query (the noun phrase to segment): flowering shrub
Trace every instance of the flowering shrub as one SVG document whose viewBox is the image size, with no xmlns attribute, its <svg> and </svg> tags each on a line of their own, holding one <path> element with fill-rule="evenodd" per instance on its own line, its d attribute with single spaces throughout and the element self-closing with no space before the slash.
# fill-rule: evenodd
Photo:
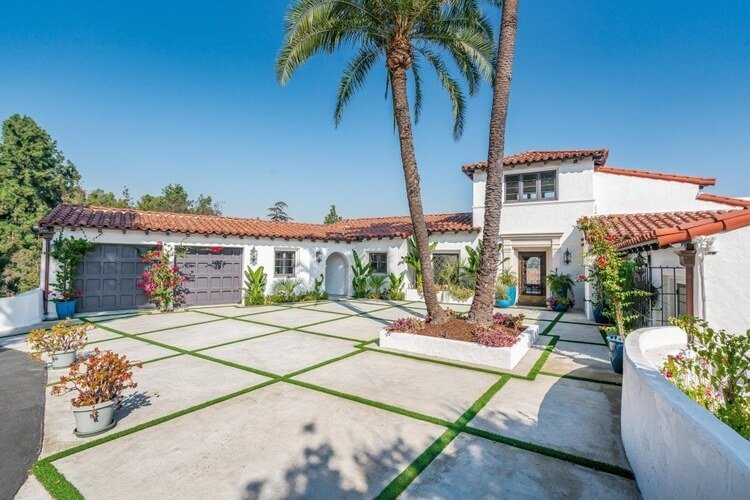
<svg viewBox="0 0 750 500">
<path fill-rule="evenodd" d="M 425 323 L 424 321 L 417 318 L 410 317 L 408 318 L 401 318 L 396 320 L 392 323 L 386 327 L 386 331 L 391 332 L 398 332 L 403 333 L 414 332 L 422 329 Z"/>
<path fill-rule="evenodd" d="M 750 329 L 745 335 L 732 335 L 723 330 L 715 331 L 705 322 L 689 316 L 684 316 L 677 318 L 671 318 L 670 322 L 684 330 L 688 335 L 689 340 L 687 348 L 676 355 L 669 355 L 661 371 L 665 377 L 692 399 L 711 412 L 746 438 L 750 440 Z"/>
<path fill-rule="evenodd" d="M 525 314 L 514 315 L 503 313 L 495 313 L 493 316 L 493 324 L 502 326 L 513 329 L 520 332 L 523 326 L 523 322 L 525 319 Z"/>
<path fill-rule="evenodd" d="M 71 404 L 76 407 L 90 406 L 115 400 L 119 408 L 121 404 L 122 394 L 126 389 L 134 388 L 138 385 L 132 380 L 132 368 L 136 367 L 141 368 L 141 363 L 130 363 L 125 355 L 118 355 L 111 351 L 100 351 L 97 347 L 91 355 L 85 360 L 72 365 L 69 374 L 60 378 L 59 382 L 54 385 L 51 392 L 52 395 L 60 395 L 76 392 L 77 396 L 71 399 Z M 95 417 L 96 411 L 92 410 L 92 416 Z"/>
<path fill-rule="evenodd" d="M 557 297 L 553 296 L 546 299 L 546 303 L 549 308 L 554 309 L 559 305 L 562 305 L 568 308 L 572 308 L 576 301 L 572 298 L 566 297 Z"/>
<path fill-rule="evenodd" d="M 70 325 L 70 320 L 66 320 L 55 324 L 49 331 L 43 328 L 30 331 L 27 341 L 30 346 L 30 350 L 29 355 L 34 359 L 40 359 L 42 353 L 48 353 L 72 350 L 79 350 L 86 346 L 87 342 L 87 331 L 90 327 L 88 324 L 82 323 Z"/>
<path fill-rule="evenodd" d="M 183 284 L 189 280 L 180 270 L 179 265 L 172 265 L 169 253 L 165 251 L 161 242 L 156 247 L 144 253 L 141 260 L 149 265 L 141 277 L 142 281 L 138 285 L 148 297 L 150 302 L 154 304 L 163 312 L 185 303 L 187 291 Z"/>
<path fill-rule="evenodd" d="M 634 264 L 625 258 L 616 248 L 617 239 L 614 235 L 606 233 L 608 226 L 603 222 L 594 218 L 584 217 L 578 220 L 577 228 L 585 233 L 588 247 L 583 256 L 590 262 L 587 266 L 590 276 L 579 276 L 592 283 L 600 301 L 605 304 L 604 315 L 615 323 L 614 329 L 623 339 L 627 333 L 628 326 L 637 316 L 633 313 L 632 306 L 633 301 L 636 297 L 648 295 L 647 291 L 633 289 L 631 279 Z"/>
<path fill-rule="evenodd" d="M 209 247 L 209 252 L 213 254 L 221 254 L 223 251 L 225 247 L 223 246 L 211 246 L 213 247 Z"/>
<path fill-rule="evenodd" d="M 477 342 L 480 344 L 491 347 L 510 347 L 516 344 L 519 337 L 518 332 L 514 333 L 509 330 L 490 326 L 490 327 L 479 328 L 476 333 Z"/>
</svg>

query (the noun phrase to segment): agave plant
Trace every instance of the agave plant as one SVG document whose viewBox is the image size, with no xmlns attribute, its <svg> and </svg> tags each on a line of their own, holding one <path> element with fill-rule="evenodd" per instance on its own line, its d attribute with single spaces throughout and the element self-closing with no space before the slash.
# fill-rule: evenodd
<svg viewBox="0 0 750 500">
<path fill-rule="evenodd" d="M 368 278 L 375 273 L 371 262 L 363 262 L 355 250 L 353 250 L 353 257 L 354 263 L 351 267 L 353 274 L 352 282 L 353 294 L 355 298 L 362 298 L 366 296 L 368 292 Z"/>
<path fill-rule="evenodd" d="M 273 289 L 274 294 L 276 294 L 287 300 L 292 300 L 295 296 L 295 291 L 297 287 L 301 284 L 301 280 L 297 279 L 288 278 L 286 279 L 282 279 L 275 282 Z"/>
<path fill-rule="evenodd" d="M 267 281 L 267 275 L 264 271 L 264 267 L 260 266 L 254 270 L 248 266 L 244 273 L 245 277 L 245 296 L 244 301 L 245 305 L 259 305 L 265 303 L 265 292 Z"/>
</svg>

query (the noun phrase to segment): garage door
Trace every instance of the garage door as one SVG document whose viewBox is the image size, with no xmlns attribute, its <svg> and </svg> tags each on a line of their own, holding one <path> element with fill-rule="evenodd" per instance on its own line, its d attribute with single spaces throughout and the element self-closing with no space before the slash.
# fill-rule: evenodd
<svg viewBox="0 0 750 500">
<path fill-rule="evenodd" d="M 145 268 L 145 264 L 140 261 L 139 253 L 145 251 L 147 247 L 123 245 L 97 244 L 94 250 L 89 252 L 84 260 L 79 266 L 77 279 L 75 284 L 76 288 L 83 291 L 83 297 L 77 301 L 77 312 L 88 312 L 130 309 L 149 307 L 147 298 L 137 284 Z"/>
<path fill-rule="evenodd" d="M 242 277 L 242 249 L 238 248 L 208 247 L 182 247 L 178 253 L 177 263 L 189 280 L 186 284 L 188 290 L 187 299 L 187 305 L 192 306 L 239 303 L 241 299 Z"/>
</svg>

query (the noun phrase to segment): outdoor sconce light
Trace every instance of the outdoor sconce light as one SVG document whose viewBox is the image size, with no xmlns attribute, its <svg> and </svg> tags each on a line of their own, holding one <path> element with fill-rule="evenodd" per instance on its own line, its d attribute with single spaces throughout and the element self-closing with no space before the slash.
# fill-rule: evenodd
<svg viewBox="0 0 750 500">
<path fill-rule="evenodd" d="M 253 246 L 250 252 L 250 260 L 252 265 L 258 264 L 257 263 L 257 249 L 254 247 Z"/>
<path fill-rule="evenodd" d="M 319 249 L 317 249 L 315 253 L 316 260 L 319 265 L 322 261 L 322 251 Z"/>
<path fill-rule="evenodd" d="M 572 260 L 572 256 L 570 250 L 566 248 L 566 249 L 563 256 L 563 260 L 565 264 L 570 264 Z"/>
</svg>

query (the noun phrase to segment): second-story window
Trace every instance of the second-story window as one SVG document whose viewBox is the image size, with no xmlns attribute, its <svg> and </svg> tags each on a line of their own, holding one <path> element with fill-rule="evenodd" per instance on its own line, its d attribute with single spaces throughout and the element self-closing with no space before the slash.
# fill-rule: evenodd
<svg viewBox="0 0 750 500">
<path fill-rule="evenodd" d="M 557 199 L 557 186 L 556 182 L 557 178 L 556 171 L 548 171 L 527 173 L 510 175 L 505 175 L 505 201 L 509 202 L 524 201 L 549 200 Z"/>
<path fill-rule="evenodd" d="M 369 259 L 372 264 L 374 273 L 379 274 L 388 274 L 387 261 L 387 252 L 369 252 Z"/>
</svg>

